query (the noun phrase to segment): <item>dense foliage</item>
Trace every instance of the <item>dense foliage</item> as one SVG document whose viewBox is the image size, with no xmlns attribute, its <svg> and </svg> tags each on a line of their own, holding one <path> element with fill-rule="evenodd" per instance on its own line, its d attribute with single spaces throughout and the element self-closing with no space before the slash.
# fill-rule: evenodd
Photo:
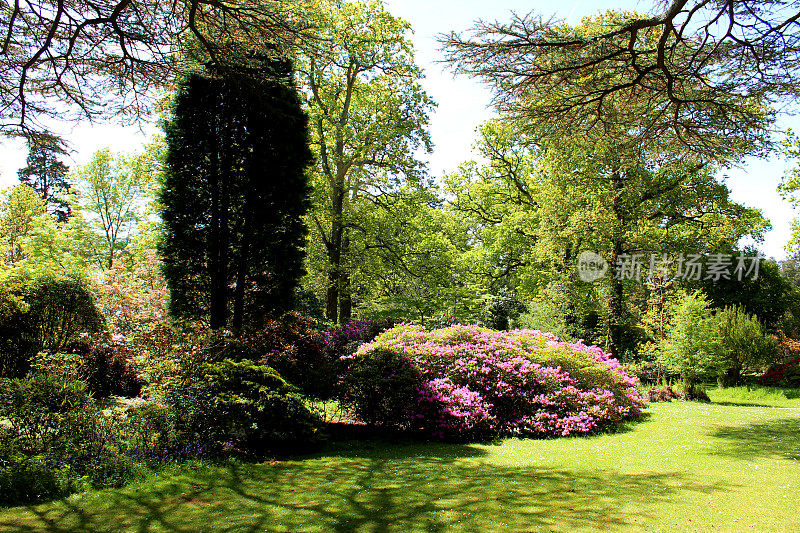
<svg viewBox="0 0 800 533">
<path fill-rule="evenodd" d="M 68 494 L 87 481 L 94 486 L 117 485 L 125 480 L 132 465 L 109 440 L 110 435 L 103 429 L 103 416 L 83 382 L 37 373 L 23 379 L 3 380 L 0 384 L 0 416 L 9 422 L 0 429 L 0 503 L 15 503 Z"/>
<path fill-rule="evenodd" d="M 175 413 L 177 434 L 182 442 L 200 442 L 208 444 L 217 450 L 231 449 L 242 453 L 263 456 L 267 451 L 294 450 L 309 447 L 320 442 L 320 419 L 309 408 L 304 397 L 296 388 L 289 384 L 272 368 L 248 360 L 234 361 L 228 358 L 218 362 L 195 361 L 187 359 L 173 379 L 169 380 L 163 387 L 164 402 Z"/>
<path fill-rule="evenodd" d="M 627 375 L 620 364 L 598 348 L 578 343 L 561 343 L 552 335 L 530 330 L 516 330 L 506 333 L 462 325 L 431 331 L 418 326 L 401 325 L 380 335 L 371 343 L 362 346 L 354 355 L 345 357 L 348 367 L 343 380 L 343 401 L 368 421 L 421 429 L 434 436 L 453 438 L 484 438 L 497 435 L 532 436 L 553 436 L 587 433 L 614 422 L 636 417 L 647 404 L 638 392 L 636 379 Z"/>
<path fill-rule="evenodd" d="M 308 185 L 305 170 L 312 158 L 308 143 L 307 119 L 292 80 L 291 62 L 262 59 L 256 68 L 193 75 L 179 87 L 171 119 L 166 126 L 166 170 L 160 195 L 165 233 L 161 249 L 164 260 L 164 274 L 170 290 L 170 312 L 175 317 L 208 321 L 212 329 L 242 330 L 245 325 L 259 327 L 271 313 L 289 310 L 302 271 L 304 228 L 301 218 L 307 208 Z"/>
<path fill-rule="evenodd" d="M 737 385 L 744 370 L 761 371 L 778 359 L 778 345 L 774 338 L 768 336 L 759 321 L 739 307 L 730 307 L 714 312 L 707 297 L 701 293 L 684 295 L 676 307 L 674 323 L 663 343 L 663 360 L 668 367 L 679 373 L 686 383 L 687 389 L 691 391 L 696 383 L 706 379 L 717 379 L 722 386 Z"/>
<path fill-rule="evenodd" d="M 97 308 L 91 292 L 85 282 L 79 280 L 43 278 L 31 280 L 12 277 L 2 281 L 2 311 L 0 315 L 0 331 L 5 332 L 0 349 L 0 376 L 22 377 L 29 367 L 31 358 L 37 353 L 43 351 L 54 353 L 62 351 L 79 339 L 81 334 L 103 331 L 104 318 Z"/>
</svg>

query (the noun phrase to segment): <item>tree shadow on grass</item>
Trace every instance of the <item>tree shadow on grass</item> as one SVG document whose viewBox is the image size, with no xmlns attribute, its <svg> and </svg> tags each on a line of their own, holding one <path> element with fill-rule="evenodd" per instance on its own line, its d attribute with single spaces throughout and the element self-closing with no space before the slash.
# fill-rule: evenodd
<svg viewBox="0 0 800 533">
<path fill-rule="evenodd" d="M 324 456 L 355 457 L 363 456 L 366 449 L 371 455 L 378 454 L 384 457 L 398 457 L 403 454 L 409 457 L 422 457 L 432 455 L 441 458 L 456 458 L 477 457 L 488 454 L 484 448 L 467 445 L 460 445 L 445 441 L 435 440 L 426 435 L 417 435 L 405 431 L 370 427 L 361 424 L 335 423 L 328 425 L 327 431 L 329 438 L 329 443 L 323 451 L 312 455 L 314 457 Z M 589 435 L 584 435 L 583 438 L 592 438 L 607 435 L 623 434 L 636 430 L 639 425 L 651 419 L 653 413 L 645 412 L 635 419 L 623 421 L 603 427 Z M 479 443 L 486 445 L 501 445 L 506 438 L 498 438 Z"/>
<path fill-rule="evenodd" d="M 720 483 L 697 484 L 681 473 L 631 474 L 612 472 L 578 472 L 530 467 L 501 466 L 483 461 L 481 448 L 471 446 L 405 444 L 372 450 L 363 447 L 359 453 L 339 453 L 296 461 L 277 461 L 258 464 L 236 464 L 155 477 L 149 486 L 139 485 L 17 510 L 13 520 L 0 513 L 0 531 L 158 531 L 181 532 L 208 531 L 430 531 L 570 531 L 589 528 L 618 528 L 656 518 L 657 506 L 679 497 L 687 491 L 706 493 L 729 490 L 730 486 Z"/>
<path fill-rule="evenodd" d="M 781 457 L 791 460 L 800 460 L 800 418 L 788 418 L 766 422 L 741 426 L 722 427 L 715 430 L 711 435 L 722 440 L 716 453 L 742 459 L 751 459 L 767 457 Z"/>
<path fill-rule="evenodd" d="M 784 406 L 776 405 L 762 404 L 762 403 L 743 401 L 739 402 L 729 401 L 712 401 L 710 405 L 726 406 L 735 407 L 755 407 L 759 408 L 780 409 L 785 408 Z"/>
</svg>

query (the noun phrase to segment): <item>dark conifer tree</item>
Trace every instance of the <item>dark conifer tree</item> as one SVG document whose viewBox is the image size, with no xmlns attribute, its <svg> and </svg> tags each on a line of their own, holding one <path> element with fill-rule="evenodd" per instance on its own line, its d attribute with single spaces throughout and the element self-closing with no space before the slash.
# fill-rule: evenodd
<svg viewBox="0 0 800 533">
<path fill-rule="evenodd" d="M 302 218 L 308 206 L 308 184 L 305 170 L 311 161 L 307 124 L 288 61 L 258 60 L 258 68 L 192 76 L 182 85 L 177 96 L 172 119 L 167 125 L 167 170 L 161 194 L 162 214 L 166 236 L 162 246 L 165 274 L 170 290 L 170 311 L 176 317 L 207 319 L 212 329 L 229 328 L 239 332 L 246 325 L 257 327 L 270 315 L 290 308 L 302 270 L 305 229 Z"/>
<path fill-rule="evenodd" d="M 30 186 L 45 200 L 48 212 L 59 222 L 65 222 L 70 215 L 70 205 L 63 199 L 63 195 L 69 192 L 70 185 L 67 179 L 69 168 L 59 158 L 67 154 L 63 141 L 53 135 L 43 134 L 28 139 L 29 153 L 26 160 L 26 166 L 18 171 L 20 182 Z"/>
</svg>

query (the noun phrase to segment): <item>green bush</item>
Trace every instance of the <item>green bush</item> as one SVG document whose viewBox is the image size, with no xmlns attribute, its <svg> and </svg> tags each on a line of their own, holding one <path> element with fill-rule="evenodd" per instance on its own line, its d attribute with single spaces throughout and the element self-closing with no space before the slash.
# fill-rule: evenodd
<svg viewBox="0 0 800 533">
<path fill-rule="evenodd" d="M 81 455 L 96 442 L 96 420 L 98 410 L 84 383 L 79 381 L 58 379 L 58 377 L 35 373 L 25 378 L 5 380 L 0 391 L 0 415 L 10 423 L 9 437 L 13 447 L 32 455 L 46 454 L 54 456 L 67 455 Z"/>
<path fill-rule="evenodd" d="M 282 314 L 279 319 L 268 321 L 263 328 L 247 336 L 242 340 L 258 355 L 252 359 L 276 369 L 279 374 L 289 382 L 298 387 L 307 395 L 320 399 L 327 399 L 331 396 L 335 378 L 333 361 L 329 355 L 329 335 L 317 329 L 317 325 L 314 320 L 294 312 Z"/>
<path fill-rule="evenodd" d="M 236 361 L 226 359 L 220 362 L 189 360 L 183 362 L 181 370 L 163 385 L 164 402 L 175 412 L 177 437 L 183 443 L 204 442 L 220 448 L 226 447 L 257 456 L 273 451 L 303 448 L 317 443 L 321 435 L 321 419 L 308 408 L 306 400 L 296 388 L 287 383 L 273 368 L 246 360 Z"/>
<path fill-rule="evenodd" d="M 23 379 L 4 379 L 0 385 L 0 418 L 6 421 L 0 445 L 0 499 L 6 504 L 60 496 L 74 490 L 84 482 L 96 487 L 118 486 L 128 478 L 131 468 L 130 461 L 118 453 L 118 449 L 103 430 L 104 422 L 102 413 L 87 390 L 85 383 L 34 372 Z"/>
<path fill-rule="evenodd" d="M 30 340 L 23 338 L 22 334 L 27 328 L 27 318 L 28 304 L 24 301 L 23 286 L 19 283 L 13 283 L 6 280 L 0 285 L 0 377 L 23 377 L 29 369 L 29 356 L 33 349 Z"/>
<path fill-rule="evenodd" d="M 779 353 L 777 341 L 766 334 L 762 325 L 755 316 L 744 311 L 743 307 L 733 306 L 717 312 L 713 319 L 718 338 L 714 345 L 716 349 L 712 355 L 712 362 L 720 386 L 733 386 L 738 384 L 745 369 L 762 369 L 776 362 Z"/>
<path fill-rule="evenodd" d="M 80 338 L 80 334 L 103 331 L 103 318 L 95 306 L 92 294 L 84 282 L 76 280 L 43 278 L 35 280 L 5 279 L 0 293 L 0 377 L 22 377 L 28 371 L 31 357 L 41 351 L 53 353 L 63 352 L 66 347 Z"/>
<path fill-rule="evenodd" d="M 40 501 L 69 495 L 80 488 L 80 479 L 68 465 L 60 464 L 51 460 L 43 460 L 32 458 L 13 458 L 9 460 L 0 460 L 0 505 L 13 505 Z"/>
<path fill-rule="evenodd" d="M 29 332 L 37 351 L 60 352 L 70 343 L 78 339 L 81 333 L 103 331 L 103 317 L 95 306 L 92 294 L 84 282 L 70 279 L 45 279 L 32 284 L 25 298 L 29 306 L 28 315 Z"/>
<path fill-rule="evenodd" d="M 412 407 L 416 406 L 418 390 L 424 383 L 420 373 L 408 358 L 394 350 L 380 348 L 369 351 L 358 357 L 346 356 L 342 358 L 345 368 L 338 386 L 337 398 L 342 406 L 352 411 L 357 418 L 373 425 L 404 427 L 410 421 L 399 414 L 406 412 L 410 415 Z"/>
<path fill-rule="evenodd" d="M 697 292 L 683 298 L 676 308 L 673 328 L 668 332 L 663 349 L 663 358 L 668 367 L 680 373 L 689 392 L 693 391 L 695 384 L 702 380 L 716 378 L 721 386 L 737 385 L 744 370 L 761 370 L 778 359 L 778 346 L 776 341 L 765 333 L 764 329 L 755 316 L 747 313 L 740 307 L 728 307 L 713 313 L 709 300 L 701 293 Z"/>
</svg>

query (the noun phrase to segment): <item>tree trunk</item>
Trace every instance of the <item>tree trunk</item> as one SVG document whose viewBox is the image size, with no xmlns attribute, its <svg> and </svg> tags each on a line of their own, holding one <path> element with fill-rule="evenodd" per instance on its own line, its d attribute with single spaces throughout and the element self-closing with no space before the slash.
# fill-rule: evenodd
<svg viewBox="0 0 800 533">
<path fill-rule="evenodd" d="M 612 190 L 614 194 L 612 201 L 612 210 L 619 225 L 613 229 L 613 233 L 611 241 L 610 274 L 610 294 L 608 304 L 608 337 L 607 350 L 618 358 L 622 357 L 623 333 L 625 318 L 624 285 L 619 272 L 614 272 L 620 257 L 624 254 L 622 230 L 620 226 L 624 227 L 624 215 L 622 211 L 621 196 L 624 185 L 620 168 L 612 172 Z"/>
<path fill-rule="evenodd" d="M 234 294 L 234 299 L 232 327 L 237 336 L 241 333 L 243 325 L 245 302 L 245 288 L 248 280 L 249 252 L 249 247 L 250 235 L 248 229 L 250 226 L 250 221 L 247 213 L 243 222 L 243 229 L 241 233 L 241 239 L 237 261 L 236 284 Z M 247 205 L 250 203 L 246 201 L 245 213 L 249 212 Z"/>
<path fill-rule="evenodd" d="M 351 320 L 352 312 L 352 304 L 350 288 L 350 277 L 349 272 L 345 271 L 340 265 L 339 303 L 339 323 L 344 324 Z M 345 232 L 343 238 L 341 255 L 346 258 L 349 254 L 349 235 Z"/>
<path fill-rule="evenodd" d="M 339 323 L 339 303 L 341 283 L 342 267 L 343 221 L 344 189 L 341 183 L 332 191 L 332 212 L 331 235 L 328 247 L 328 257 L 330 264 L 326 301 L 326 317 L 334 323 Z"/>
<path fill-rule="evenodd" d="M 718 385 L 721 387 L 729 387 L 736 386 L 740 382 L 741 378 L 741 374 L 742 368 L 738 365 L 734 365 L 726 370 L 724 373 L 718 376 Z"/>
<path fill-rule="evenodd" d="M 610 278 L 610 292 L 608 308 L 608 317 L 609 339 L 608 351 L 618 358 L 621 356 L 620 351 L 623 343 L 622 340 L 624 324 L 624 289 L 622 280 L 612 275 Z M 612 245 L 612 252 L 611 257 L 612 265 L 615 265 L 618 257 L 622 256 L 622 243 L 615 239 Z"/>
<path fill-rule="evenodd" d="M 218 135 L 213 135 L 211 170 L 212 217 L 209 246 L 210 254 L 210 328 L 214 330 L 224 328 L 227 324 L 228 283 L 227 276 L 227 259 L 229 239 L 228 222 L 228 214 L 229 202 L 228 195 L 229 169 L 226 165 L 227 161 L 225 157 L 227 142 L 227 128 L 223 126 L 227 118 L 222 108 L 222 124 L 218 125 Z M 217 107 L 222 104 L 217 101 Z"/>
</svg>

